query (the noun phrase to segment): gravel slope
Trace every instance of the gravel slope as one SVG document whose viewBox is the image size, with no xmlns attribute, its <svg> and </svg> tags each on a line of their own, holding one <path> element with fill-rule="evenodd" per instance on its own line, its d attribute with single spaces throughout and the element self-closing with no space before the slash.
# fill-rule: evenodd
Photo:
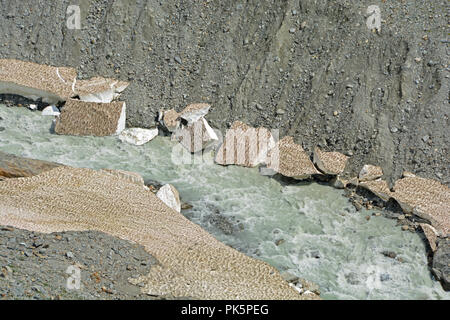
<svg viewBox="0 0 450 320">
<path fill-rule="evenodd" d="M 81 232 L 66 232 L 46 234 L 17 229 L 0 225 L 0 299 L 127 299 L 154 299 L 158 298 L 142 294 L 140 288 L 128 282 L 128 278 L 134 278 L 148 273 L 151 267 L 158 261 L 145 251 L 143 247 L 108 235 L 104 233 L 91 231 Z M 70 290 L 65 286 L 70 275 L 66 273 L 67 268 L 74 265 L 79 267 L 81 271 L 81 290 Z"/>
</svg>

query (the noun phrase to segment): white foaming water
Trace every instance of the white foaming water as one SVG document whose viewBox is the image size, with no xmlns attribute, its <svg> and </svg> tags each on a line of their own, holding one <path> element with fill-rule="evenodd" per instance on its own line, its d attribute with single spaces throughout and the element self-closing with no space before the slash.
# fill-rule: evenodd
<svg viewBox="0 0 450 320">
<path fill-rule="evenodd" d="M 5 129 L 0 135 L 0 150 L 21 156 L 56 162 L 77 167 L 123 169 L 140 173 L 144 178 L 172 184 L 178 189 L 183 200 L 193 205 L 193 209 L 183 212 L 190 220 L 200 225 L 221 241 L 249 255 L 267 262 L 281 271 L 285 270 L 319 284 L 323 299 L 450 299 L 450 294 L 444 291 L 439 283 L 433 280 L 427 265 L 425 244 L 418 234 L 401 231 L 394 221 L 386 218 L 374 216 L 368 221 L 364 218 L 372 213 L 364 210 L 357 213 L 340 191 L 324 185 L 300 183 L 283 187 L 278 181 L 259 175 L 258 170 L 234 166 L 224 167 L 210 163 L 186 165 L 175 165 L 170 161 L 172 149 L 176 144 L 167 138 L 159 137 L 141 147 L 123 143 L 116 137 L 84 137 L 62 136 L 50 133 L 52 119 L 23 108 L 10 108 L 0 105 L 0 123 Z M 234 231 L 231 235 L 220 227 L 220 216 L 224 217 L 233 225 Z M 404 262 L 385 257 L 381 251 L 395 251 Z"/>
</svg>

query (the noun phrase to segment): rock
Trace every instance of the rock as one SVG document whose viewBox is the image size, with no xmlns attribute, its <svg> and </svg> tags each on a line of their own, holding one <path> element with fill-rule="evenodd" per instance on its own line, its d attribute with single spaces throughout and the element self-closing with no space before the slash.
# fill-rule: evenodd
<svg viewBox="0 0 450 320">
<path fill-rule="evenodd" d="M 375 179 L 377 180 L 365 181 L 361 182 L 357 185 L 370 191 L 380 198 L 385 201 L 388 201 L 392 196 L 392 192 L 390 191 L 388 183 L 384 180 L 380 179 Z"/>
<path fill-rule="evenodd" d="M 294 283 L 294 284 L 298 282 L 299 281 L 299 277 L 289 272 L 285 271 L 284 271 L 280 273 L 281 277 L 286 281 L 290 283 Z"/>
<path fill-rule="evenodd" d="M 22 96 L 34 100 L 41 98 L 44 103 L 55 104 L 59 102 L 64 101 L 69 97 L 73 96 L 72 86 L 77 76 L 77 72 L 74 68 L 56 67 L 27 62 L 11 59 L 0 59 L 0 94 L 13 94 Z M 30 105 L 30 108 L 37 107 L 36 105 Z"/>
<path fill-rule="evenodd" d="M 79 100 L 70 99 L 66 103 L 62 110 L 61 115 L 56 119 L 55 126 L 55 131 L 57 134 L 83 136 L 106 136 L 119 134 L 125 129 L 126 111 L 126 106 L 125 102 L 98 103 L 90 102 L 84 102 Z"/>
<path fill-rule="evenodd" d="M 162 124 L 166 127 L 169 132 L 173 132 L 177 130 L 179 128 L 180 124 L 180 114 L 173 109 L 166 111 L 160 111 L 160 115 Z"/>
<path fill-rule="evenodd" d="M 301 146 L 295 143 L 292 137 L 286 136 L 275 145 L 275 147 L 271 148 L 268 154 L 268 162 L 267 167 L 284 176 L 300 180 L 308 178 L 312 175 L 322 174 L 315 168 L 308 155 Z"/>
<path fill-rule="evenodd" d="M 305 291 L 309 291 L 317 295 L 320 295 L 320 289 L 318 285 L 312 282 L 302 278 L 299 278 L 299 279 L 298 283 L 301 284 L 302 289 Z"/>
<path fill-rule="evenodd" d="M 360 282 L 359 276 L 358 274 L 354 272 L 350 272 L 350 273 L 344 275 L 345 278 L 348 283 L 352 285 L 356 285 L 360 284 L 361 280 Z"/>
<path fill-rule="evenodd" d="M 380 281 L 384 282 L 387 281 L 391 280 L 391 276 L 389 274 L 385 273 L 384 273 L 380 275 Z"/>
<path fill-rule="evenodd" d="M 193 208 L 193 206 L 191 204 L 184 202 L 181 204 L 181 210 L 188 210 Z"/>
<path fill-rule="evenodd" d="M 216 154 L 215 158 L 215 162 L 222 165 L 238 165 L 248 167 L 254 167 L 268 162 L 268 151 L 275 146 L 275 140 L 271 133 L 268 129 L 262 127 L 258 128 L 251 127 L 240 121 L 235 121 L 232 125 L 230 129 L 227 130 L 225 138 L 222 144 Z"/>
<path fill-rule="evenodd" d="M 450 221 L 449 217 L 450 207 L 450 189 L 446 186 L 434 180 L 419 177 L 405 171 L 402 179 L 396 181 L 393 188 L 392 196 L 399 204 L 405 213 L 414 214 L 430 222 L 431 224 L 441 236 L 448 236 L 450 229 Z"/>
<path fill-rule="evenodd" d="M 57 163 L 25 158 L 19 157 L 5 153 L 0 151 L 0 177 L 7 178 L 30 177 L 53 169 L 62 165 Z"/>
<path fill-rule="evenodd" d="M 348 180 L 343 179 L 342 177 L 338 175 L 339 176 L 334 177 L 330 182 L 331 185 L 335 188 L 339 189 L 343 189 L 347 186 Z"/>
<path fill-rule="evenodd" d="M 440 239 L 436 252 L 434 253 L 432 265 L 432 270 L 435 275 L 439 281 L 441 281 L 443 287 L 445 291 L 450 291 L 450 239 L 449 238 L 445 239 Z"/>
<path fill-rule="evenodd" d="M 212 206 L 208 206 L 212 209 L 212 213 L 208 216 L 208 220 L 211 224 L 217 228 L 226 235 L 231 235 L 235 232 L 235 228 L 233 223 L 229 217 L 222 215 L 218 209 Z"/>
<path fill-rule="evenodd" d="M 60 111 L 59 110 L 56 106 L 52 105 L 47 107 L 42 110 L 42 115 L 45 116 L 56 116 L 60 115 Z"/>
<path fill-rule="evenodd" d="M 70 258 L 68 259 L 73 259 L 74 258 L 74 254 L 70 251 L 69 251 L 67 252 L 66 253 L 66 257 Z"/>
<path fill-rule="evenodd" d="M 37 108 L 38 108 L 36 104 L 31 104 L 27 106 L 28 108 L 29 109 L 33 111 L 37 110 Z"/>
<path fill-rule="evenodd" d="M 238 165 L 248 167 L 253 167 L 267 163 L 268 151 L 275 146 L 275 140 L 271 133 L 268 129 L 262 127 L 258 128 L 251 127 L 240 121 L 235 121 L 232 125 L 230 129 L 227 130 L 225 138 L 222 144 L 216 154 L 215 158 L 215 162 L 222 165 Z"/>
<path fill-rule="evenodd" d="M 75 82 L 73 96 L 78 96 L 81 101 L 99 103 L 110 103 L 114 100 L 119 97 L 120 93 L 124 91 L 128 87 L 129 83 L 128 82 L 120 81 L 115 79 L 111 79 L 99 77 L 95 77 L 88 80 L 79 80 Z"/>
<path fill-rule="evenodd" d="M 174 59 L 174 61 L 178 63 L 178 64 L 182 64 L 182 61 L 180 57 L 179 56 L 175 56 Z"/>
<path fill-rule="evenodd" d="M 187 121 L 187 125 L 190 125 L 197 122 L 205 116 L 210 111 L 208 110 L 212 107 L 208 104 L 204 103 L 200 103 L 196 104 L 192 104 L 188 105 L 185 109 L 180 112 L 180 118 L 185 119 L 183 120 Z"/>
<path fill-rule="evenodd" d="M 359 174 L 359 181 L 361 182 L 374 180 L 383 176 L 383 172 L 381 167 L 376 166 L 372 165 L 364 165 Z"/>
<path fill-rule="evenodd" d="M 432 249 L 432 252 L 435 252 L 437 249 L 436 243 L 438 238 L 438 233 L 435 228 L 428 224 L 422 223 L 419 224 L 423 231 L 427 239 L 431 249 Z"/>
<path fill-rule="evenodd" d="M 167 184 L 160 188 L 156 194 L 156 196 L 168 206 L 178 212 L 181 212 L 181 203 L 178 191 L 177 192 L 176 188 L 169 184 Z"/>
<path fill-rule="evenodd" d="M 313 160 L 318 169 L 322 171 L 323 173 L 333 175 L 337 175 L 341 174 L 344 170 L 347 163 L 349 157 L 341 153 L 337 152 L 324 152 L 320 150 L 317 146 L 314 150 Z"/>
<path fill-rule="evenodd" d="M 119 138 L 122 142 L 125 142 L 139 146 L 144 144 L 150 141 L 155 138 L 158 134 L 158 129 L 156 128 L 152 129 L 134 128 L 130 128 L 124 130 L 120 133 Z"/>
<path fill-rule="evenodd" d="M 182 126 L 173 133 L 171 139 L 177 141 L 191 153 L 196 153 L 201 151 L 209 147 L 219 140 L 218 136 L 208 123 L 205 118 L 202 117 L 197 121 L 186 126 Z"/>
<path fill-rule="evenodd" d="M 394 259 L 398 256 L 397 255 L 395 252 L 391 251 L 383 251 L 382 254 L 387 257 Z"/>
<path fill-rule="evenodd" d="M 402 225 L 401 229 L 404 231 L 408 231 L 410 229 L 408 225 Z"/>
</svg>

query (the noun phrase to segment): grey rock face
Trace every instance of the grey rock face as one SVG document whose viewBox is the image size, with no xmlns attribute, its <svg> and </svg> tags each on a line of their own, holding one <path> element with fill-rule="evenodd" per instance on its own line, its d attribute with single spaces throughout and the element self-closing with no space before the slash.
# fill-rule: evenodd
<svg viewBox="0 0 450 320">
<path fill-rule="evenodd" d="M 450 291 L 450 239 L 440 239 L 437 250 L 434 255 L 433 258 L 432 268 L 433 272 L 437 278 L 441 281 L 443 287 L 445 291 Z"/>
</svg>

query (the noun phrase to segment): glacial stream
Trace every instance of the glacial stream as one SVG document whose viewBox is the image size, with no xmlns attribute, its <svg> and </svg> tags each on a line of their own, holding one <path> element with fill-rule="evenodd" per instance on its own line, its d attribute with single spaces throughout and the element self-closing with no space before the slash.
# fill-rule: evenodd
<svg viewBox="0 0 450 320">
<path fill-rule="evenodd" d="M 116 137 L 85 137 L 59 136 L 50 132 L 52 117 L 42 116 L 40 112 L 32 112 L 25 108 L 9 108 L 0 104 L 0 126 L 5 128 L 0 134 L 0 150 L 17 155 L 61 163 L 77 167 L 122 169 L 140 173 L 144 178 L 172 184 L 178 189 L 183 200 L 193 205 L 193 209 L 182 211 L 185 216 L 201 226 L 221 241 L 248 255 L 267 262 L 282 271 L 286 271 L 319 284 L 323 299 L 450 299 L 450 294 L 444 291 L 439 283 L 434 281 L 427 265 L 425 244 L 418 234 L 402 231 L 395 221 L 381 216 L 372 216 L 368 222 L 365 217 L 373 212 L 364 210 L 357 212 L 340 191 L 324 185 L 303 183 L 285 186 L 273 179 L 259 175 L 258 170 L 234 166 L 225 167 L 213 164 L 212 160 L 190 164 L 174 164 L 171 160 L 171 153 L 176 143 L 164 137 L 158 137 L 143 146 L 136 146 L 123 143 Z M 403 262 L 383 256 L 382 251 L 394 251 Z"/>
</svg>

